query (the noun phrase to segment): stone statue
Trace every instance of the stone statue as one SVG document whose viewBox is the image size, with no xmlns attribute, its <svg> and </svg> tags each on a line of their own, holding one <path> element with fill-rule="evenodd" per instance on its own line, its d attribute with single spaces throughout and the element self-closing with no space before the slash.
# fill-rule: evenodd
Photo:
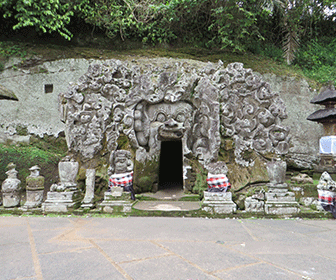
<svg viewBox="0 0 336 280">
<path fill-rule="evenodd" d="M 320 178 L 319 182 L 317 186 L 318 194 L 319 201 L 324 210 L 331 212 L 334 218 L 336 218 L 336 183 L 327 172 L 323 172 Z"/>
<path fill-rule="evenodd" d="M 58 167 L 60 182 L 57 184 L 53 184 L 50 189 L 52 191 L 56 191 L 60 192 L 67 191 L 75 191 L 77 188 L 76 177 L 78 172 L 79 166 L 78 162 L 74 161 L 74 159 L 70 156 L 66 156 L 59 162 Z"/>
<path fill-rule="evenodd" d="M 12 207 L 16 207 L 20 205 L 20 192 L 21 188 L 20 186 L 21 182 L 17 177 L 17 173 L 18 173 L 15 169 L 16 165 L 13 163 L 11 163 L 7 166 L 8 170 L 5 174 L 9 177 L 2 183 L 2 190 L 3 206 L 6 208 Z"/>
<path fill-rule="evenodd" d="M 114 188 L 123 188 L 124 191 L 131 193 L 131 199 L 135 201 L 135 195 L 133 187 L 133 166 L 132 157 L 130 152 L 125 150 L 117 150 L 111 154 L 110 159 L 110 166 L 108 170 L 110 176 L 109 181 L 109 192 Z"/>
<path fill-rule="evenodd" d="M 42 205 L 42 212 L 66 212 L 78 202 L 80 198 L 76 180 L 77 175 L 79 167 L 79 164 L 71 156 L 67 156 L 59 162 L 58 167 L 60 182 L 56 184 L 51 185 L 50 190 L 47 194 L 47 199 Z"/>
<path fill-rule="evenodd" d="M 26 179 L 27 186 L 26 187 L 26 202 L 23 207 L 24 208 L 33 208 L 41 206 L 43 198 L 44 190 L 44 177 L 39 174 L 40 169 L 41 168 L 36 165 L 29 169 L 31 173 Z"/>
</svg>

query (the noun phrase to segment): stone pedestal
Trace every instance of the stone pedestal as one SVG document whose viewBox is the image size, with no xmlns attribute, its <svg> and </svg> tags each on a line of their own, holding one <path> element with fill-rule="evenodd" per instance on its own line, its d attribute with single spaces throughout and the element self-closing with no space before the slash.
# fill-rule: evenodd
<svg viewBox="0 0 336 280">
<path fill-rule="evenodd" d="M 2 196 L 3 200 L 3 206 L 6 208 L 15 207 L 20 206 L 20 192 L 18 191 L 12 191 L 7 193 L 3 192 Z"/>
<path fill-rule="evenodd" d="M 104 212 L 111 213 L 115 211 L 122 212 L 131 212 L 133 202 L 131 199 L 131 194 L 128 192 L 124 192 L 122 187 L 112 187 L 110 192 L 105 192 L 104 195 L 104 199 L 102 203 L 100 205 L 101 208 Z"/>
<path fill-rule="evenodd" d="M 287 184 L 279 184 L 279 186 L 275 185 L 268 184 L 269 190 L 265 195 L 266 196 L 265 211 L 266 214 L 285 215 L 296 214 L 300 212 L 300 208 L 298 202 L 296 202 L 294 192 L 289 192 L 288 189 Z"/>
<path fill-rule="evenodd" d="M 295 194 L 288 191 L 288 186 L 285 182 L 286 170 L 286 162 L 281 160 L 276 160 L 271 162 L 267 163 L 267 171 L 270 179 L 270 183 L 267 186 L 269 190 L 265 195 L 266 199 L 265 208 L 265 213 L 268 214 L 283 215 L 287 215 L 296 214 L 300 212 L 299 204 L 295 200 Z"/>
<path fill-rule="evenodd" d="M 86 182 L 85 180 L 86 186 L 86 190 L 84 199 L 83 199 L 81 207 L 85 209 L 88 209 L 93 208 L 94 204 L 93 203 L 94 196 L 95 180 L 95 173 L 96 175 L 95 169 L 87 169 L 86 172 Z"/>
<path fill-rule="evenodd" d="M 232 193 L 230 192 L 212 192 L 204 191 L 204 198 L 202 206 L 202 210 L 214 214 L 230 214 L 236 212 L 237 208 L 236 204 L 232 201 Z"/>
<path fill-rule="evenodd" d="M 42 204 L 42 211 L 45 212 L 67 212 L 69 208 L 73 207 L 75 203 L 79 202 L 79 192 L 77 191 L 73 191 L 59 192 L 51 191 L 47 193 L 47 197 L 46 201 Z"/>
</svg>

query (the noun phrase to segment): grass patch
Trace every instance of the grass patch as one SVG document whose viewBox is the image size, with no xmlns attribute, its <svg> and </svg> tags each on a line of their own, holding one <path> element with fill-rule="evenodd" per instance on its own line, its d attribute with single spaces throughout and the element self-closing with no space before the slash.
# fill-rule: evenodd
<svg viewBox="0 0 336 280">
<path fill-rule="evenodd" d="M 58 163 L 65 154 L 65 152 L 61 153 L 52 152 L 47 150 L 43 150 L 33 146 L 9 146 L 0 144 L 0 152 L 1 156 L 0 167 L 0 182 L 4 181 L 7 177 L 5 173 L 7 170 L 7 165 L 11 162 L 16 163 L 16 169 L 18 172 L 18 177 L 21 181 L 21 186 L 25 188 L 25 179 L 30 173 L 29 168 L 35 165 L 39 165 L 41 169 L 41 173 L 45 178 L 45 186 L 49 188 L 52 183 L 58 183 Z"/>
</svg>

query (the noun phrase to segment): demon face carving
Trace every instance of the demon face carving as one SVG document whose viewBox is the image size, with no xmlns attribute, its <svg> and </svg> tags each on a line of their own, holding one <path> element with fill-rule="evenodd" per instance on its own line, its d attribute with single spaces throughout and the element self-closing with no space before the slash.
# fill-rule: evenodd
<svg viewBox="0 0 336 280">
<path fill-rule="evenodd" d="M 150 150 L 151 151 L 156 149 L 157 143 L 159 141 L 172 141 L 180 140 L 185 141 L 183 138 L 189 134 L 191 127 L 191 123 L 193 110 L 193 106 L 186 102 L 182 101 L 174 103 L 161 103 L 155 104 L 141 103 L 137 105 L 134 114 L 134 128 L 138 142 L 142 146 Z"/>
</svg>

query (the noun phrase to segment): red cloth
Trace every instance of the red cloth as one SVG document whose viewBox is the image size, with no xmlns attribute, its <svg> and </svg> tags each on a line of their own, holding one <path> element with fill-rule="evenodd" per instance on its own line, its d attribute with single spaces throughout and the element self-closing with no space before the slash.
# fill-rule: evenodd
<svg viewBox="0 0 336 280">
<path fill-rule="evenodd" d="M 208 189 L 217 188 L 221 188 L 226 191 L 226 190 L 231 188 L 231 185 L 226 175 L 222 174 L 211 174 L 209 173 L 207 178 L 208 188 Z"/>
<path fill-rule="evenodd" d="M 321 204 L 322 205 L 335 205 L 335 199 L 336 201 L 335 194 L 336 193 L 326 190 L 318 190 L 318 197 Z"/>
<path fill-rule="evenodd" d="M 132 187 L 133 185 L 133 172 L 129 172 L 131 173 L 113 174 L 109 179 L 109 187 L 113 187 L 116 186 L 125 188 Z"/>
</svg>

